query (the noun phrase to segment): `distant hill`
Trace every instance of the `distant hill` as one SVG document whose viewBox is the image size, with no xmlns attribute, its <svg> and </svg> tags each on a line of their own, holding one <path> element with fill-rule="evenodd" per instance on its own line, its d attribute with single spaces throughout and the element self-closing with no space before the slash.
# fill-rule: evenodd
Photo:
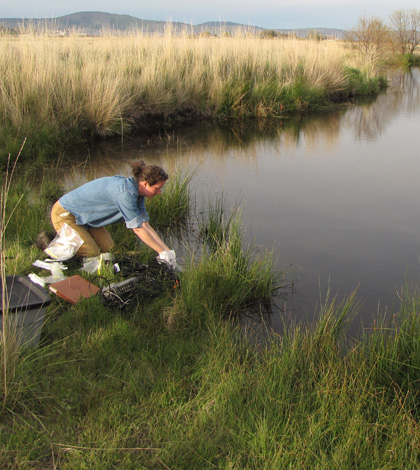
<svg viewBox="0 0 420 470">
<path fill-rule="evenodd" d="M 113 14 L 102 12 L 80 12 L 55 18 L 46 18 L 42 19 L 28 18 L 23 19 L 13 18 L 0 18 L 0 26 L 9 29 L 17 29 L 23 25 L 30 25 L 35 28 L 43 27 L 64 33 L 75 30 L 88 35 L 99 35 L 105 30 L 113 30 L 124 33 L 134 30 L 139 30 L 147 34 L 163 33 L 168 26 L 168 21 L 159 21 L 139 19 L 128 15 Z M 193 34 L 199 34 L 205 32 L 212 34 L 233 33 L 239 30 L 249 30 L 258 33 L 266 30 L 266 28 L 230 22 L 222 22 L 208 22 L 196 25 L 178 22 L 171 22 L 171 27 L 174 32 L 189 31 Z M 279 34 L 295 34 L 299 37 L 305 37 L 315 31 L 321 36 L 341 38 L 344 34 L 344 30 L 329 28 L 301 28 L 297 29 L 274 29 Z"/>
</svg>

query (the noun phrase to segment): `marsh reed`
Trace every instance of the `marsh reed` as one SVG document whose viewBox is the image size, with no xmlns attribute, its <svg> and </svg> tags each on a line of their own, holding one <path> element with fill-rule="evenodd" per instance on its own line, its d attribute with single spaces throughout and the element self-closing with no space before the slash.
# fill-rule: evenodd
<svg viewBox="0 0 420 470">
<path fill-rule="evenodd" d="M 290 39 L 266 40 L 254 37 L 231 37 L 211 38 L 167 35 L 152 37 L 134 33 L 124 37 L 105 35 L 98 37 L 52 37 L 46 34 L 33 34 L 0 38 L 0 122 L 2 129 L 0 139 L 12 153 L 22 136 L 31 136 L 26 147 L 30 152 L 34 147 L 43 148 L 68 140 L 75 135 L 90 135 L 103 136 L 128 133 L 135 126 L 149 126 L 156 117 L 166 120 L 175 114 L 179 117 L 202 115 L 221 118 L 230 117 L 258 117 L 281 116 L 308 109 L 325 106 L 331 96 L 350 91 L 349 70 L 355 67 L 362 71 L 367 80 L 375 79 L 373 72 L 341 43 Z"/>
</svg>

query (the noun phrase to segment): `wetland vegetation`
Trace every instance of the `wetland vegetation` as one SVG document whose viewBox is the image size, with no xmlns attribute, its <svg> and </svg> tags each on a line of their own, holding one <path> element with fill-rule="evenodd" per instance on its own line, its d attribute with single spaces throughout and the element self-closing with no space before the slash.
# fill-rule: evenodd
<svg viewBox="0 0 420 470">
<path fill-rule="evenodd" d="M 222 199 L 208 202 L 208 209 L 197 223 L 195 246 L 185 250 L 180 290 L 169 289 L 154 299 L 144 299 L 124 311 L 106 308 L 97 295 L 71 306 L 56 296 L 51 300 L 38 349 L 22 349 L 2 337 L 0 356 L 0 467 L 10 469 L 213 469 L 262 469 L 303 468 L 326 469 L 382 468 L 418 469 L 420 452 L 419 405 L 420 344 L 419 295 L 408 288 L 400 294 L 401 306 L 394 318 L 378 318 L 374 327 L 355 340 L 346 338 L 346 327 L 359 310 L 354 293 L 341 301 L 329 295 L 322 301 L 315 322 L 294 324 L 287 319 L 282 335 L 272 333 L 261 341 L 237 323 L 238 313 L 252 305 L 258 308 L 264 325 L 263 308 L 284 279 L 273 267 L 273 254 L 244 243 L 238 214 L 226 214 Z M 42 166 L 43 158 L 64 148 L 71 140 L 117 135 L 172 124 L 191 116 L 230 117 L 279 117 L 312 109 L 319 109 L 355 95 L 376 93 L 384 84 L 376 72 L 343 44 L 313 41 L 274 41 L 251 38 L 110 38 L 54 38 L 32 36 L 0 39 L 2 158 L 18 153 L 24 137 L 28 137 L 14 173 L 2 171 L 2 197 L 1 254 L 2 276 L 33 272 L 32 262 L 43 255 L 34 244 L 38 232 L 49 227 L 48 209 L 62 193 L 59 162 Z M 170 179 L 167 190 L 149 208 L 158 229 L 182 233 L 195 216 L 189 184 L 194 175 L 177 173 Z M 118 224 L 111 229 L 126 251 L 135 251 L 140 262 L 150 262 L 154 255 Z"/>
<path fill-rule="evenodd" d="M 272 253 L 262 253 L 243 243 L 239 216 L 226 214 L 221 199 L 208 202 L 207 216 L 203 215 L 198 224 L 198 245 L 185 256 L 180 290 L 169 290 L 154 299 L 145 298 L 123 311 L 105 307 L 97 295 L 72 306 L 55 296 L 50 304 L 38 349 L 18 349 L 11 341 L 1 343 L 0 395 L 1 401 L 0 466 L 10 469 L 77 469 L 84 468 L 159 469 L 223 468 L 236 469 L 311 468 L 328 469 L 379 468 L 418 468 L 420 439 L 419 416 L 420 327 L 416 292 L 401 293 L 401 308 L 392 321 L 378 318 L 377 325 L 355 341 L 346 340 L 346 327 L 359 308 L 353 294 L 342 301 L 327 296 L 320 307 L 317 320 L 309 324 L 286 321 L 283 335 L 272 334 L 262 342 L 238 325 L 237 314 L 250 303 L 262 306 L 283 278 L 273 270 Z M 43 255 L 33 244 L 36 233 L 47 225 L 46 209 L 62 191 L 51 170 L 41 178 L 33 171 L 20 169 L 3 184 L 2 258 L 3 274 L 26 274 L 34 270 L 31 261 Z M 188 185 L 191 175 L 177 174 L 153 210 L 155 219 L 167 221 L 159 227 L 185 225 L 193 210 Z M 136 250 L 139 260 L 148 262 L 153 255 L 121 226 L 112 227 L 125 250 Z M 171 206 L 184 208 L 169 220 Z"/>
<path fill-rule="evenodd" d="M 293 114 L 322 109 L 354 97 L 376 94 L 387 82 L 379 73 L 376 66 L 366 62 L 361 54 L 340 42 L 288 39 L 264 39 L 253 37 L 227 37 L 215 38 L 176 36 L 169 33 L 163 37 L 151 37 L 135 34 L 124 37 L 105 36 L 97 37 L 52 37 L 46 33 L 0 37 L 0 145 L 3 163 L 9 154 L 16 155 L 25 136 L 27 140 L 22 156 L 30 155 L 32 159 L 56 155 L 74 141 L 128 134 L 134 131 L 145 133 L 171 127 L 204 117 L 212 119 L 286 117 Z"/>
</svg>

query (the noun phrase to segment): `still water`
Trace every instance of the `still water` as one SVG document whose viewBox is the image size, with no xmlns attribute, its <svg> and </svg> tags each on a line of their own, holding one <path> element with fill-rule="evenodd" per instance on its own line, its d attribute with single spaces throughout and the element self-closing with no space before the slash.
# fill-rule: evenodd
<svg viewBox="0 0 420 470">
<path fill-rule="evenodd" d="M 176 167 L 198 171 L 192 185 L 198 203 L 211 195 L 223 194 L 228 205 L 232 207 L 240 201 L 242 212 L 242 223 L 246 238 L 274 252 L 279 268 L 287 268 L 289 281 L 294 285 L 278 300 L 279 308 L 271 317 L 273 326 L 280 325 L 279 315 L 284 313 L 295 319 L 311 318 L 329 289 L 340 298 L 358 288 L 357 298 L 362 304 L 359 322 L 368 327 L 380 312 L 390 315 L 398 311 L 398 297 L 404 284 L 417 285 L 420 268 L 420 74 L 417 68 L 410 73 L 393 77 L 388 91 L 372 102 L 360 104 L 319 116 L 306 117 L 296 121 L 226 124 L 217 126 L 199 123 L 194 127 L 148 139 L 133 139 L 98 145 L 89 151 L 89 161 L 97 176 L 125 171 L 122 161 L 139 158 L 162 165 L 170 172 Z M 69 186 L 83 182 L 86 174 L 84 166 L 78 177 L 82 180 L 69 182 Z"/>
</svg>

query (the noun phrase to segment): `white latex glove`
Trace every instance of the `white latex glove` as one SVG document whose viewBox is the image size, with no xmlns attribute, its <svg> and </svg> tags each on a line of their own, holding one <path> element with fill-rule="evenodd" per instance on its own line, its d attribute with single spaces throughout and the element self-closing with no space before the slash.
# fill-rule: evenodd
<svg viewBox="0 0 420 470">
<path fill-rule="evenodd" d="M 157 259 L 158 263 L 165 262 L 170 265 L 173 269 L 180 271 L 182 271 L 182 270 L 176 261 L 176 255 L 174 250 L 166 250 L 168 251 L 163 251 L 158 254 Z"/>
<path fill-rule="evenodd" d="M 169 251 L 164 251 L 160 252 L 157 258 L 159 262 L 159 260 L 165 261 L 170 264 L 172 265 L 172 263 L 176 263 L 176 255 L 174 250 L 167 250 Z"/>
</svg>

